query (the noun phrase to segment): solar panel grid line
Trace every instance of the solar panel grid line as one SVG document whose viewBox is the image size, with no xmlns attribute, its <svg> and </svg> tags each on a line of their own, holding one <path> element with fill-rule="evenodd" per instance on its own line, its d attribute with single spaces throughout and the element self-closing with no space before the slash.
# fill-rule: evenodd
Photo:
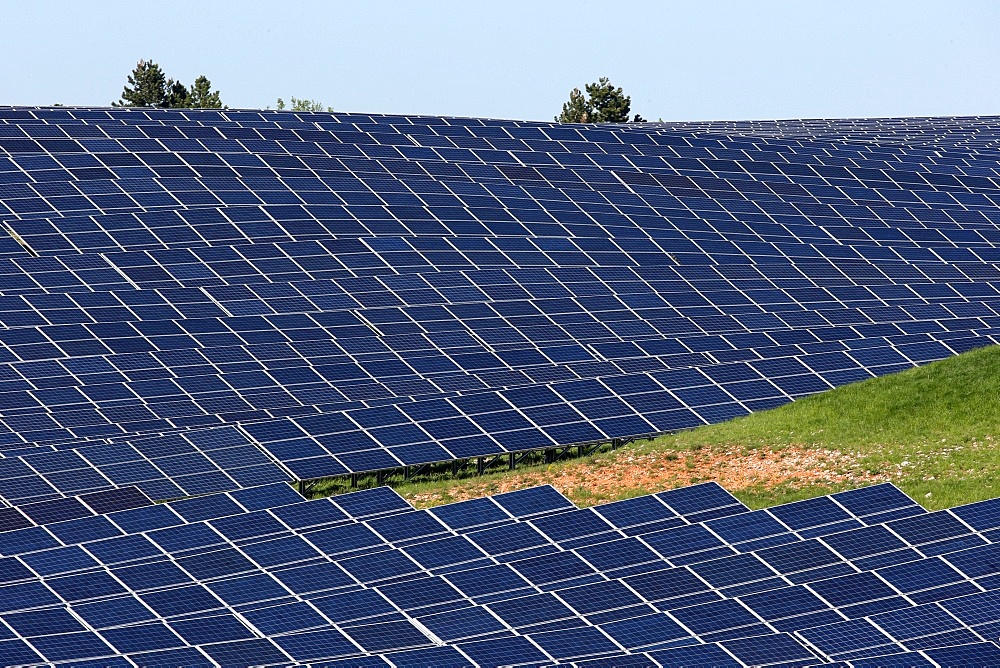
<svg viewBox="0 0 1000 668">
<path fill-rule="evenodd" d="M 891 637 L 895 637 L 897 641 L 903 643 L 904 647 L 908 642 L 913 642 L 916 646 L 912 649 L 923 649 L 919 646 L 921 633 L 908 633 L 897 631 L 890 632 L 884 626 L 880 626 L 878 618 L 872 618 L 871 621 L 875 626 Z M 971 634 L 975 632 L 971 630 L 956 618 L 952 618 L 955 624 L 940 627 L 935 629 L 929 628 L 925 629 L 928 635 L 932 635 L 943 629 L 947 629 L 950 626 L 955 628 L 955 630 L 964 630 L 966 634 Z M 942 611 L 942 608 L 936 606 L 932 609 L 940 614 L 948 615 L 946 611 Z M 980 638 L 987 639 L 980 634 L 971 635 L 972 639 Z M 887 613 L 882 616 L 886 617 L 892 613 Z"/>
<path fill-rule="evenodd" d="M 683 355 L 688 353 L 680 353 L 681 357 L 677 357 L 678 353 L 670 352 L 665 355 L 646 355 L 649 357 L 653 357 L 665 360 L 669 362 L 675 359 L 682 364 L 687 360 L 687 366 L 698 366 L 697 361 L 700 358 L 696 356 L 692 358 L 692 357 L 683 358 Z M 528 366 L 536 366 L 540 364 L 544 365 L 550 368 L 562 368 L 566 365 L 558 362 L 554 363 L 544 359 L 544 358 L 533 359 L 529 358 L 530 359 L 520 362 L 520 365 L 524 365 L 526 362 Z M 924 335 L 920 334 L 916 335 L 915 338 L 923 337 L 924 338 L 930 338 L 933 340 L 934 337 L 943 338 L 955 338 L 955 334 L 949 334 L 943 331 L 937 333 L 933 332 Z M 646 339 L 645 341 L 647 345 L 651 346 L 655 345 L 657 341 L 661 341 L 669 347 L 674 344 L 671 342 L 677 339 Z M 506 367 L 509 370 L 515 370 L 519 368 L 527 368 L 522 366 L 518 366 L 518 362 L 514 361 L 506 363 L 510 365 Z M 800 348 L 799 352 L 794 350 L 785 353 L 785 356 L 791 356 L 804 355 L 809 353 L 803 353 Z M 629 354 L 627 351 L 626 354 L 622 356 L 617 357 L 617 359 L 624 359 L 630 357 L 640 357 L 643 355 L 641 353 L 637 354 L 635 353 Z M 769 356 L 767 353 L 768 349 L 764 348 L 762 352 L 755 353 L 757 359 Z M 898 344 L 890 339 L 885 343 L 894 347 L 900 345 L 907 343 L 904 341 L 900 341 Z M 558 352 L 557 349 L 549 347 L 547 349 L 543 347 L 542 353 L 543 352 L 550 354 L 554 352 Z M 466 370 L 460 371 L 460 373 L 471 374 L 478 373 L 473 365 L 473 370 Z M 950 327 L 951 331 L 960 331 L 965 328 L 963 327 L 958 328 L 954 327 Z M 851 337 L 856 336 L 853 332 L 847 332 L 848 341 Z M 431 378 L 440 377 L 444 377 L 446 376 L 439 374 L 428 376 Z M 412 355 L 407 356 L 407 357 L 403 357 L 403 361 L 409 361 L 409 358 L 415 357 Z M 494 365 L 494 368 L 503 368 L 503 362 L 499 365 Z M 444 350 L 440 352 L 448 356 L 449 352 L 450 351 Z M 459 352 L 454 350 L 450 352 L 451 356 Z M 33 365 L 31 364 L 27 364 L 23 367 L 27 369 Z M 880 342 L 876 340 L 871 344 L 868 345 L 872 346 Z M 973 329 L 972 333 L 976 335 L 976 330 Z M 577 368 L 573 366 L 569 366 L 570 370 L 571 369 Z M 725 362 L 726 361 L 723 357 L 720 361 Z M 60 367 L 54 367 L 54 370 L 58 370 Z M 516 350 L 518 349 L 509 348 L 507 350 Z M 485 370 L 481 371 L 477 371 L 484 374 Z M 150 358 L 146 357 L 146 360 L 151 361 Z M 265 352 L 267 351 L 262 349 L 260 352 Z M 450 376 L 454 376 L 454 373 L 451 373 Z M 718 356 L 713 353 L 713 356 L 718 357 Z M 275 369 L 272 365 L 271 370 Z M 963 321 L 962 325 L 966 325 Z M 778 352 L 777 348 L 774 352 Z M 615 358 L 611 358 L 612 362 Z M 830 329 L 831 333 L 834 331 Z M 497 352 L 503 352 L 502 350 Z M 752 356 L 750 359 L 754 359 Z M 98 397 L 99 400 L 102 397 Z M 226 351 L 221 351 L 224 353 Z M 115 361 L 117 362 L 117 357 Z M 749 350 L 753 350 L 752 348 Z M 398 357 L 395 359 L 399 359 Z M 364 361 L 362 357 L 362 361 Z M 29 379 L 31 378 L 29 375 Z M 399 353 L 392 353 L 395 354 Z"/>
<path fill-rule="evenodd" d="M 976 304 L 981 303 L 985 304 L 989 304 L 992 302 L 985 300 L 967 300 L 969 301 L 963 303 Z M 655 338 L 656 335 L 651 332 L 646 334 L 644 338 L 646 339 Z M 986 310 L 979 314 L 982 315 L 991 314 L 990 310 Z M 390 314 L 394 312 L 392 311 L 384 311 L 381 313 L 385 313 Z M 949 312 L 945 311 L 942 313 L 949 314 L 947 313 Z M 913 304 L 910 304 L 910 305 L 912 309 Z M 275 314 L 268 314 L 271 315 L 277 315 Z M 639 340 L 643 340 L 641 337 Z M 960 307 L 961 303 L 959 303 Z M 780 324 L 779 327 L 781 326 Z"/>
<path fill-rule="evenodd" d="M 542 168 L 541 171 L 546 174 L 542 177 L 538 171 L 533 172 L 529 174 L 526 173 L 525 176 L 531 177 L 531 180 L 535 180 L 536 175 L 541 183 L 545 183 L 546 175 L 551 182 L 553 180 L 551 175 L 555 174 L 559 174 L 560 172 L 572 175 L 573 173 L 572 171 L 568 170 L 564 167 L 556 169 L 549 167 Z M 458 164 L 466 163 L 471 162 L 477 162 L 482 163 L 482 160 L 463 160 L 469 156 L 460 153 L 456 155 L 455 152 L 449 152 L 451 158 L 458 158 L 454 161 Z M 390 158 L 388 163 L 385 162 L 384 158 L 380 158 L 383 164 L 389 164 L 395 163 L 398 164 L 403 161 L 408 160 L 405 156 L 406 155 L 402 156 L 398 153 L 394 153 L 393 155 L 386 157 Z M 350 165 L 352 161 L 348 160 L 344 160 L 338 161 L 334 160 L 330 165 L 335 170 L 339 170 L 344 168 L 339 165 Z M 499 172 L 491 172 L 488 176 L 495 180 L 499 179 L 512 178 L 509 176 L 505 176 L 503 172 L 502 168 Z M 587 173 L 593 174 L 594 168 L 602 170 L 606 168 L 611 169 L 615 169 L 616 167 L 611 165 L 605 166 L 599 165 L 601 164 L 595 165 L 589 165 L 590 171 Z M 967 183 L 964 188 L 955 181 L 954 185 L 950 185 L 943 187 L 947 190 L 955 190 L 957 185 L 957 189 L 962 190 L 971 186 Z M 666 169 L 653 169 L 648 171 L 654 173 L 659 172 L 661 173 L 666 172 L 670 169 L 670 165 L 661 163 Z M 934 188 L 939 187 L 938 184 L 929 184 L 922 180 L 921 179 L 919 185 L 925 188 Z M 585 187 L 585 184 L 580 182 L 579 179 L 573 178 L 571 176 L 570 180 L 574 181 L 574 186 Z M 529 152 L 518 152 L 518 157 L 522 159 L 529 156 L 534 155 Z M 978 186 L 985 185 L 989 183 L 989 181 L 985 181 L 981 179 L 972 187 Z M 697 174 L 698 171 L 686 170 L 681 166 L 681 172 L 685 172 L 695 174 Z M 462 172 L 458 172 L 456 171 L 448 176 L 465 176 Z M 658 185 L 656 181 L 649 181 L 644 183 L 640 185 Z M 906 183 L 907 179 L 904 178 L 902 182 L 904 186 L 908 185 L 912 185 L 912 178 L 910 179 L 911 183 Z M 309 156 L 303 155 L 304 160 L 307 165 L 309 164 Z M 625 175 L 632 176 L 639 176 L 639 173 L 631 172 Z M 636 184 L 626 182 L 626 186 L 634 188 Z M 904 177 L 908 176 L 908 174 L 904 172 L 895 172 L 896 174 L 900 174 Z M 359 166 L 363 166 L 363 164 L 357 161 L 353 161 L 353 164 Z M 318 155 L 322 155 L 323 148 L 320 146 Z M 297 163 L 295 167 L 302 168 L 302 163 Z M 193 166 L 197 169 L 202 167 L 200 165 L 194 164 Z M 427 165 L 427 162 L 417 162 L 417 164 Z M 697 187 L 695 184 L 695 188 L 694 192 L 701 194 L 697 189 Z M 724 184 L 727 182 L 723 180 L 719 180 L 720 183 Z M 433 159 L 441 159 L 439 154 Z M 268 151 L 264 151 L 257 154 L 266 154 Z M 741 175 L 741 178 L 745 179 L 747 175 Z M 516 174 L 512 180 L 519 178 Z M 206 150 L 200 147 L 195 150 Z M 418 170 L 417 174 L 421 174 L 421 176 L 425 176 L 420 172 Z M 684 185 L 694 185 L 689 182 Z M 734 193 L 734 196 L 739 197 L 739 194 Z M 672 170 L 668 173 L 677 173 Z M 882 201 L 881 198 L 872 198 Z M 98 178 L 101 178 L 101 176 L 108 177 L 103 175 L 99 175 Z M 177 164 L 185 164 L 178 161 Z M 383 172 L 380 176 L 386 176 Z M 625 167 L 630 167 L 626 163 Z M 704 170 L 704 167 L 700 167 L 700 169 Z M 621 171 L 617 173 L 621 176 Z M 120 167 L 117 171 L 121 172 Z M 433 177 L 434 175 L 432 171 L 431 176 Z M 193 154 L 188 154 L 186 155 L 190 156 Z M 673 162 L 681 162 L 676 160 Z M 580 170 L 578 167 L 574 169 Z M 466 169 L 466 173 L 468 173 L 468 169 Z M 821 178 L 818 182 L 822 182 Z M 711 173 L 706 170 L 706 173 Z M 452 160 L 445 160 L 450 162 Z M 254 163 L 259 165 L 261 163 Z M 747 164 L 753 164 L 751 163 L 744 163 Z M 640 169 L 644 169 L 641 166 Z M 766 177 L 764 180 L 768 180 Z M 688 192 L 692 192 L 690 189 Z M 777 179 L 780 181 L 782 179 Z M 880 183 L 879 185 L 884 185 Z M 950 202 L 953 204 L 955 202 Z M 308 170 L 308 166 L 306 169 Z M 613 177 L 611 180 L 613 181 Z M 772 181 L 775 179 L 771 179 Z"/>
<path fill-rule="evenodd" d="M 178 497 L 186 494 L 172 480 L 182 484 L 184 480 L 190 482 L 188 493 L 194 494 L 227 489 L 236 489 L 242 486 L 236 482 L 216 464 L 212 462 L 209 469 L 205 470 L 203 466 L 212 460 L 198 453 L 199 461 L 196 466 L 203 469 L 201 473 L 217 479 L 206 488 L 194 476 L 184 474 L 181 470 L 179 478 L 158 468 L 175 461 L 183 463 L 183 454 L 181 459 L 176 459 L 177 453 L 168 453 L 166 457 L 148 458 L 134 448 L 128 448 L 130 453 L 122 460 L 120 450 L 116 445 L 103 449 L 113 456 L 110 462 L 103 462 L 112 467 L 118 466 L 122 462 L 140 462 L 148 469 L 137 477 L 132 474 L 128 476 L 159 500 Z M 58 480 L 62 480 L 74 470 L 80 471 L 86 468 L 68 469 L 64 466 L 58 466 L 47 474 L 32 470 L 37 480 L 53 482 L 52 476 L 58 476 Z M 100 488 L 111 488 L 117 486 L 97 471 L 105 470 L 100 462 L 89 467 L 96 475 L 100 475 L 99 479 L 88 481 Z M 285 474 L 273 465 L 269 471 L 258 466 L 256 469 L 261 475 L 266 471 L 271 479 L 287 479 Z M 154 488 L 146 486 L 143 481 L 156 479 L 168 481 Z M 67 482 L 62 484 L 64 488 L 71 490 L 81 484 L 78 482 Z M 47 455 L 43 453 L 39 455 L 26 455 L 34 460 L 51 456 L 56 454 Z M 92 448 L 82 448 L 83 454 L 93 456 L 94 452 Z M 68 455 L 79 450 L 62 451 Z M 252 458 L 249 463 L 258 465 Z M 187 473 L 199 473 L 196 469 Z M 110 467 L 109 472 L 117 469 Z M 19 456 L 20 461 L 26 461 Z M 256 449 L 250 448 L 256 453 Z M 86 462 L 86 458 L 80 460 Z M 255 458 L 261 456 L 257 454 Z M 159 462 L 159 466 L 155 462 Z"/>
<path fill-rule="evenodd" d="M 551 174 L 558 174 L 560 170 L 552 167 L 543 167 L 540 171 L 536 170 L 530 173 L 525 173 L 524 176 L 531 178 L 528 180 L 539 180 L 544 184 L 546 177 L 553 181 Z M 459 164 L 463 163 L 476 162 L 481 164 L 484 160 L 474 158 L 470 160 L 468 155 L 461 152 L 448 151 L 449 157 L 444 160 L 449 161 L 453 161 Z M 966 188 L 986 185 L 990 182 L 980 179 L 977 183 L 973 184 L 966 182 L 964 186 L 960 185 L 958 181 L 954 181 L 950 184 L 944 185 L 944 189 L 957 190 L 963 190 Z M 666 162 L 655 163 L 662 167 L 659 169 L 655 169 L 648 170 L 654 173 L 661 172 L 677 173 L 670 169 L 674 164 L 685 161 L 681 160 L 674 160 L 671 162 L 670 156 L 666 156 Z M 339 165 L 349 165 L 351 164 L 362 167 L 366 166 L 363 162 L 357 161 L 352 161 L 348 159 L 339 161 L 328 161 L 328 165 L 332 166 L 334 170 L 343 168 Z M 410 159 L 404 154 L 398 152 L 393 152 L 393 154 L 377 158 L 385 164 L 385 158 L 389 158 L 389 163 L 396 162 L 400 162 L 400 159 L 405 160 Z M 626 163 L 619 166 L 595 164 L 589 164 L 589 170 L 600 169 L 600 170 L 607 169 L 611 170 L 623 167 L 628 168 L 632 166 Z M 504 176 L 504 170 L 502 169 L 496 172 L 489 172 L 488 177 L 494 179 L 499 179 L 510 178 L 513 180 L 520 178 L 520 175 L 508 176 Z M 682 172 L 697 174 L 699 170 L 711 175 L 711 172 L 705 169 L 702 165 L 698 165 L 692 170 L 686 169 L 681 165 L 680 170 Z M 437 156 L 430 152 L 424 152 L 422 155 L 435 160 L 441 160 L 441 151 L 432 148 L 432 151 L 437 151 Z M 928 183 L 924 180 L 920 180 L 919 186 L 926 188 L 931 188 L 942 187 L 938 184 L 932 183 Z M 527 157 L 537 155 L 530 152 L 518 152 L 517 157 L 522 160 Z M 310 145 L 319 149 L 313 155 L 323 155 L 323 151 L 327 148 L 320 145 L 312 144 Z M 310 156 L 303 153 L 302 157 L 308 166 Z M 912 185 L 913 179 L 908 180 L 912 183 L 907 183 L 907 179 L 903 178 L 901 182 L 904 185 Z M 694 186 L 694 192 L 698 192 L 698 186 L 688 182 L 683 185 Z M 453 172 L 448 176 L 465 176 L 460 172 Z M 576 179 L 570 179 L 576 181 L 575 186 L 586 187 Z M 647 181 L 640 185 L 655 184 L 655 181 Z M 97 178 L 106 177 L 107 171 L 102 174 L 97 175 Z M 904 172 L 894 172 L 905 177 L 909 175 Z M 746 179 L 746 174 L 738 174 L 739 178 Z M 196 146 L 193 149 L 201 151 L 206 149 Z M 257 152 L 259 154 L 265 154 L 269 152 L 265 150 Z M 302 163 L 296 163 L 296 167 L 302 169 Z M 579 170 L 580 168 L 576 166 L 568 165 L 574 169 Z M 233 149 L 239 151 L 241 147 L 234 146 Z M 196 168 L 200 168 L 202 165 L 192 164 Z M 569 157 L 569 154 L 563 152 L 562 156 Z M 625 182 L 629 186 L 633 186 L 636 184 Z M 745 168 L 747 164 L 751 165 L 754 163 L 743 163 Z M 642 156 L 633 156 L 633 160 L 636 157 L 642 158 Z M 566 172 L 565 166 L 560 169 Z M 734 174 L 732 175 L 728 174 L 725 176 L 738 176 Z M 414 173 L 423 175 L 419 171 Z M 178 152 L 184 149 L 177 148 Z M 172 150 L 169 146 L 166 150 Z M 121 172 L 121 168 L 115 170 Z M 822 179 L 818 179 L 818 182 L 822 182 Z M 780 181 L 783 179 L 779 178 L 776 180 Z M 883 183 L 879 182 L 879 185 L 884 185 Z M 189 153 L 186 155 L 190 156 L 193 155 Z M 629 175 L 636 174 L 631 172 Z M 384 173 L 379 176 L 385 176 Z M 184 164 L 179 162 L 176 164 Z M 253 163 L 258 165 L 261 163 Z M 643 167 L 638 168 L 643 170 Z M 891 184 L 891 181 L 886 182 Z M 790 155 L 788 157 L 795 157 Z M 311 144 L 305 144 L 308 146 Z M 421 164 L 427 164 L 426 162 Z M 432 171 L 431 175 L 434 175 Z M 775 179 L 769 179 L 774 181 Z M 976 179 L 970 179 L 973 181 Z"/>
</svg>

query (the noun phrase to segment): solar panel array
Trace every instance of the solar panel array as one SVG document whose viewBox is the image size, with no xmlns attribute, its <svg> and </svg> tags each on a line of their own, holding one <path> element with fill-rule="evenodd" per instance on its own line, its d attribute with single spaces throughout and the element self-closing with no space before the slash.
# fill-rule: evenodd
<svg viewBox="0 0 1000 668">
<path fill-rule="evenodd" d="M 422 666 L 434 665 L 725 666 L 924 666 L 997 665 L 1000 652 L 1000 499 L 929 513 L 888 483 L 752 512 L 713 482 L 580 510 L 551 487 L 540 487 L 416 511 L 387 487 L 305 502 L 290 486 L 281 483 L 154 505 L 134 489 L 8 508 L 0 540 L 0 661 L 5 665 L 243 665 Z"/>
<path fill-rule="evenodd" d="M 713 423 L 997 342 L 1000 319 L 1000 121 L 991 117 L 594 126 L 473 119 L 253 111 L 3 107 L 0 118 L 0 663 L 74 665 L 781 665 L 1000 665 L 1000 500 L 930 514 L 889 484 L 753 512 L 716 485 L 705 484 L 583 510 L 547 487 L 417 511 L 386 487 L 306 502 L 287 482 L 411 467 L 622 440 Z"/>
<path fill-rule="evenodd" d="M 157 501 L 283 480 L 303 480 L 630 438 L 725 420 L 843 384 L 905 369 L 993 342 L 998 321 L 998 125 L 993 117 L 591 126 L 472 119 L 228 110 L 1 108 L 0 127 L 0 496 L 13 505 L 131 485 Z"/>
</svg>

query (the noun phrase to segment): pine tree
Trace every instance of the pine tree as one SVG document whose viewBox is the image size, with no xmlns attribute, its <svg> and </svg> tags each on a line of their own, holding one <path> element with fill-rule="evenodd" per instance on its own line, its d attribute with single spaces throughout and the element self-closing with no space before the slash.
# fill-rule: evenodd
<svg viewBox="0 0 1000 668">
<path fill-rule="evenodd" d="M 167 91 L 168 81 L 159 65 L 151 61 L 140 60 L 134 70 L 127 78 L 128 84 L 123 90 L 121 100 L 117 102 L 112 102 L 112 106 L 129 107 L 160 107 L 167 106 L 168 95 Z"/>
<path fill-rule="evenodd" d="M 140 60 L 128 79 L 129 86 L 125 87 L 120 102 L 112 102 L 112 106 L 131 107 L 189 108 L 222 108 L 220 92 L 211 90 L 211 82 L 203 75 L 198 77 L 190 89 L 179 81 L 167 78 L 159 65 L 151 61 Z"/>
<path fill-rule="evenodd" d="M 209 79 L 202 74 L 195 81 L 190 90 L 188 98 L 188 106 L 194 108 L 214 108 L 218 109 L 223 107 L 220 97 L 220 91 L 211 91 L 211 83 Z"/>
<path fill-rule="evenodd" d="M 163 106 L 173 108 L 183 108 L 189 106 L 189 93 L 187 87 L 179 81 L 169 79 L 167 82 L 167 99 Z"/>
<path fill-rule="evenodd" d="M 594 110 L 594 123 L 618 123 L 629 122 L 630 96 L 625 96 L 621 87 L 615 88 L 606 77 L 601 77 L 598 82 L 586 85 L 586 90 L 590 99 L 590 103 Z"/>
<path fill-rule="evenodd" d="M 571 91 L 569 101 L 563 104 L 562 112 L 555 120 L 562 123 L 629 123 L 629 117 L 631 98 L 625 95 L 621 87 L 615 88 L 606 77 L 601 77 L 597 82 L 585 85 L 586 97 L 577 87 Z M 642 117 L 636 114 L 632 122 L 645 122 Z"/>
<path fill-rule="evenodd" d="M 569 101 L 563 104 L 562 113 L 555 120 L 561 123 L 584 123 L 591 122 L 593 108 L 584 97 L 582 93 L 578 88 L 574 88 L 570 93 L 570 97 Z"/>
</svg>

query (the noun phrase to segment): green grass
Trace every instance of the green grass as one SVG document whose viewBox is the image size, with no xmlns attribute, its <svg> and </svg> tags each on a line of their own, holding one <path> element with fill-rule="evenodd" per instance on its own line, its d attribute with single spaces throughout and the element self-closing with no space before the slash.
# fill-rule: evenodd
<svg viewBox="0 0 1000 668">
<path fill-rule="evenodd" d="M 1000 495 L 1000 456 L 994 439 L 1000 436 L 1000 348 L 994 345 L 912 370 L 839 388 L 769 411 L 671 436 L 657 442 L 678 449 L 734 444 L 749 448 L 779 448 L 798 444 L 856 454 L 860 467 L 871 473 L 893 474 L 893 482 L 930 508 L 942 508 Z M 769 505 L 767 495 L 756 492 L 749 497 L 759 505 Z M 789 500 L 779 492 L 772 502 Z"/>
<path fill-rule="evenodd" d="M 731 490 L 751 507 L 763 507 L 869 483 L 872 476 L 889 479 L 928 508 L 935 509 L 1000 496 L 1000 453 L 995 446 L 1000 438 L 1000 345 L 973 351 L 919 368 L 839 388 L 774 409 L 726 422 L 666 436 L 586 459 L 517 468 L 516 472 L 454 478 L 449 475 L 437 475 L 419 482 L 389 481 L 406 497 L 428 505 L 447 501 L 464 487 L 486 494 L 522 484 L 537 484 L 572 471 L 574 467 L 615 467 L 631 457 L 654 453 L 683 457 L 692 452 L 738 452 L 737 456 L 751 456 L 760 449 L 809 448 L 843 453 L 848 469 L 847 481 L 817 485 L 762 484 Z M 638 488 L 626 480 L 611 494 L 594 494 L 583 484 L 569 495 L 582 506 L 657 491 Z M 318 494 L 346 490 L 322 485 Z"/>
</svg>

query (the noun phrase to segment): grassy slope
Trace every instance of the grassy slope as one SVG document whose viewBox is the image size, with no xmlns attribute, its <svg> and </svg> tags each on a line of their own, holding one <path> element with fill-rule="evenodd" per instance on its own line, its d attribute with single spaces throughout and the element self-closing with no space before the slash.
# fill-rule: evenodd
<svg viewBox="0 0 1000 668">
<path fill-rule="evenodd" d="M 1000 459 L 993 438 L 1000 439 L 1000 345 L 974 351 L 913 370 L 843 387 L 766 412 L 657 439 L 591 458 L 484 476 L 395 485 L 403 495 L 423 506 L 546 482 L 563 481 L 561 487 L 581 506 L 660 490 L 633 484 L 636 463 L 664 470 L 674 463 L 686 463 L 688 477 L 663 478 L 665 487 L 722 476 L 720 461 L 737 472 L 728 485 L 745 503 L 759 507 L 888 479 L 930 508 L 941 508 L 1000 495 Z M 817 453 L 821 460 L 828 454 L 840 475 L 797 479 L 795 475 L 736 482 L 741 463 L 795 457 L 801 452 Z M 588 480 L 610 475 L 619 482 L 610 490 L 589 485 Z"/>
<path fill-rule="evenodd" d="M 867 472 L 889 475 L 898 486 L 933 509 L 999 496 L 1000 455 L 993 440 L 1000 437 L 1000 346 L 980 349 L 912 370 L 839 388 L 766 412 L 664 438 L 664 447 L 683 448 L 700 447 L 731 443 L 750 448 L 780 448 L 800 444 L 856 454 L 861 467 Z"/>
</svg>

